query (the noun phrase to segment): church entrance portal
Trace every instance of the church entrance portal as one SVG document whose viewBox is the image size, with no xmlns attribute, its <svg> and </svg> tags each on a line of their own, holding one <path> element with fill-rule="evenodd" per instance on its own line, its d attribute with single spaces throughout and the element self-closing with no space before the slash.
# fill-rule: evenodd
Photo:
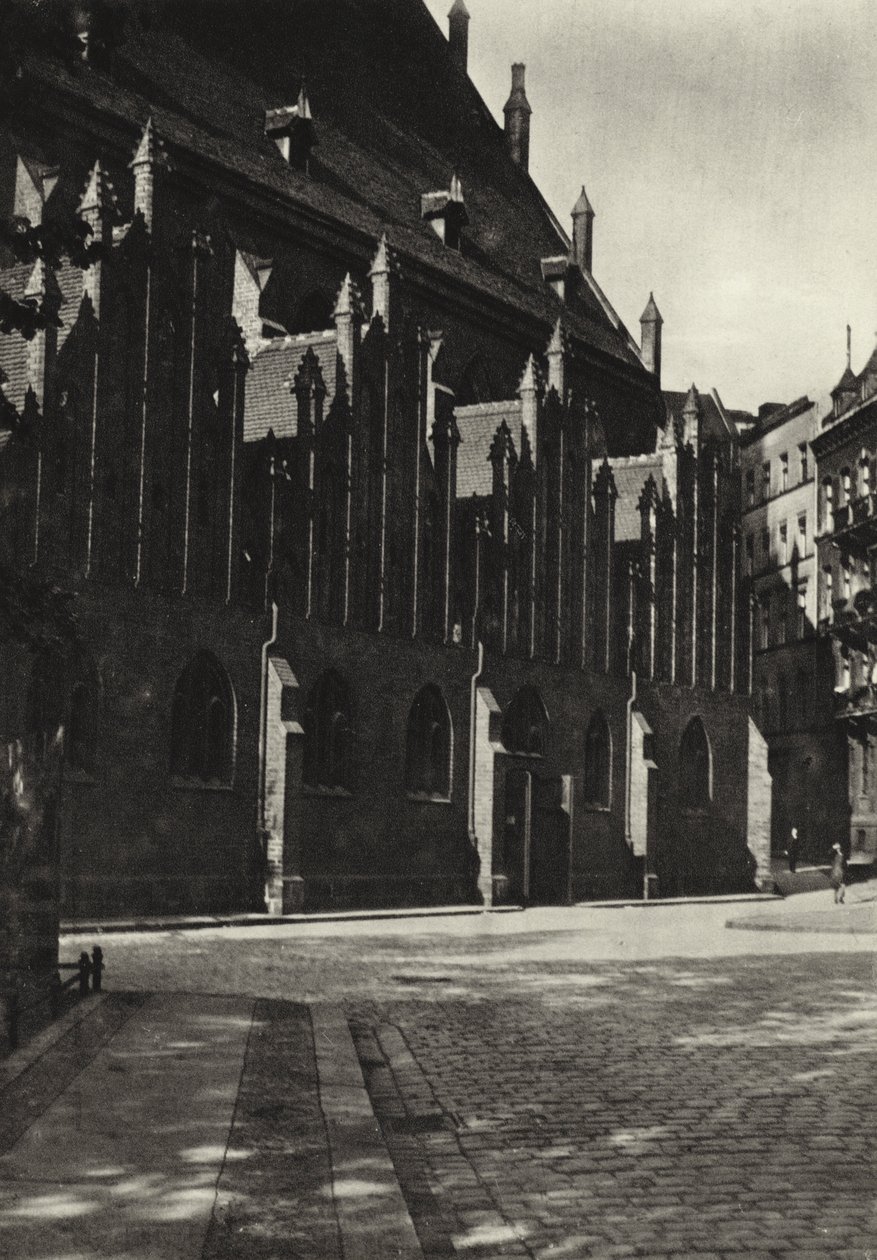
<svg viewBox="0 0 877 1260">
<path fill-rule="evenodd" d="M 561 778 L 541 779 L 528 770 L 514 769 L 507 772 L 505 780 L 505 812 L 504 856 L 510 901 L 526 904 L 566 904 L 569 900 L 570 848 L 571 835 L 569 814 L 563 807 L 563 782 Z"/>
</svg>

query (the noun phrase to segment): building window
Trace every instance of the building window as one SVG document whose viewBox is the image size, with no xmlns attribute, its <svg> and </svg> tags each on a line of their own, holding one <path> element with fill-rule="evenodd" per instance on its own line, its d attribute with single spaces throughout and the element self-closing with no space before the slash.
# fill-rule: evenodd
<svg viewBox="0 0 877 1260">
<path fill-rule="evenodd" d="M 788 590 L 784 588 L 777 592 L 777 610 L 776 643 L 779 646 L 783 646 L 786 641 L 788 610 Z"/>
<path fill-rule="evenodd" d="M 847 562 L 842 565 L 843 593 L 843 598 L 846 603 L 850 602 L 852 591 L 852 578 L 851 567 Z"/>
<path fill-rule="evenodd" d="M 688 724 L 682 737 L 679 758 L 679 794 L 683 805 L 689 808 L 701 809 L 709 807 L 712 796 L 712 773 L 710 744 L 702 720 L 694 716 Z"/>
<path fill-rule="evenodd" d="M 771 559 L 770 550 L 770 529 L 764 528 L 761 534 L 761 538 L 763 562 L 763 567 L 769 567 Z"/>
<path fill-rule="evenodd" d="M 861 497 L 866 497 L 870 495 L 871 487 L 870 483 L 871 475 L 870 461 L 866 453 L 863 453 L 860 465 L 860 484 L 859 491 Z"/>
<path fill-rule="evenodd" d="M 173 697 L 170 770 L 177 777 L 211 783 L 229 784 L 232 780 L 234 739 L 234 696 L 228 676 L 218 661 L 206 652 L 200 652 L 179 678 Z"/>
<path fill-rule="evenodd" d="M 749 576 L 753 575 L 755 570 L 754 555 L 754 536 L 750 534 L 746 536 L 745 543 L 746 567 L 746 571 Z"/>
<path fill-rule="evenodd" d="M 871 747 L 870 742 L 866 736 L 862 742 L 862 764 L 861 787 L 861 794 L 866 797 L 870 795 L 871 789 Z"/>
<path fill-rule="evenodd" d="M 755 473 L 753 469 L 749 469 L 746 473 L 746 498 L 747 506 L 752 507 L 755 502 Z"/>
<path fill-rule="evenodd" d="M 833 592 L 833 575 L 831 567 L 827 566 L 823 569 L 822 598 L 820 612 L 820 620 L 830 620 L 832 616 Z"/>
<path fill-rule="evenodd" d="M 97 731 L 96 697 L 93 688 L 84 682 L 75 684 L 71 694 L 65 749 L 65 754 L 67 766 L 85 773 L 92 773 L 94 769 Z"/>
<path fill-rule="evenodd" d="M 797 520 L 797 541 L 796 545 L 799 559 L 807 556 L 807 518 L 806 514 L 800 514 Z"/>
<path fill-rule="evenodd" d="M 507 752 L 533 756 L 540 756 L 546 753 L 549 723 L 546 710 L 536 689 L 527 685 L 517 693 L 509 704 L 504 718 L 502 730 L 502 742 Z"/>
<path fill-rule="evenodd" d="M 345 680 L 335 671 L 330 670 L 323 674 L 312 689 L 304 715 L 304 737 L 302 779 L 305 785 L 312 788 L 350 791 L 352 764 L 352 729 L 349 691 Z"/>
<path fill-rule="evenodd" d="M 849 504 L 851 496 L 851 472 L 849 468 L 845 468 L 841 470 L 841 505 L 845 506 Z"/>
<path fill-rule="evenodd" d="M 806 621 L 807 587 L 805 582 L 798 583 L 797 593 L 796 632 L 799 639 L 805 638 L 807 628 Z"/>
<path fill-rule="evenodd" d="M 431 685 L 422 689 L 415 698 L 409 713 L 406 737 L 405 786 L 409 794 L 450 800 L 452 740 L 451 720 L 447 705 L 439 689 Z"/>
<path fill-rule="evenodd" d="M 611 800 L 611 734 L 604 714 L 600 710 L 592 716 L 586 735 L 585 746 L 584 794 L 586 804 L 598 808 L 609 809 Z"/>
<path fill-rule="evenodd" d="M 822 507 L 823 505 L 822 523 L 823 531 L 829 533 L 834 532 L 834 486 L 831 478 L 826 478 L 823 482 Z"/>
<path fill-rule="evenodd" d="M 800 478 L 801 482 L 807 482 L 809 474 L 809 465 L 808 446 L 806 442 L 799 445 L 800 465 Z"/>
<path fill-rule="evenodd" d="M 771 632 L 771 603 L 769 595 L 763 595 L 761 603 L 761 625 L 760 648 L 765 649 L 770 648 Z"/>
<path fill-rule="evenodd" d="M 779 550 L 780 554 L 779 559 L 780 565 L 784 566 L 788 564 L 788 531 L 787 524 L 783 523 L 779 529 Z"/>
<path fill-rule="evenodd" d="M 782 492 L 786 491 L 788 488 L 789 459 L 788 453 L 783 453 L 780 457 L 780 488 Z"/>
<path fill-rule="evenodd" d="M 762 465 L 762 499 L 766 501 L 770 498 L 771 488 L 771 475 L 770 462 L 768 461 Z"/>
</svg>

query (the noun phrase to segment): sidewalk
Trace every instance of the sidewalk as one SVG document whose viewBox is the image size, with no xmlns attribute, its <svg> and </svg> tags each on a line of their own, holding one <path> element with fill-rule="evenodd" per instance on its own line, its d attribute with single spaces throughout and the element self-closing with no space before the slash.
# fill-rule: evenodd
<svg viewBox="0 0 877 1260">
<path fill-rule="evenodd" d="M 61 938 L 109 934 L 196 931 L 220 928 L 259 928 L 289 925 L 338 924 L 477 917 L 503 915 L 533 915 L 548 909 L 582 909 L 586 910 L 649 909 L 690 905 L 747 904 L 769 903 L 778 900 L 777 894 L 756 892 L 708 896 L 623 900 L 587 901 L 563 907 L 532 906 L 527 909 L 521 905 L 428 907 L 354 911 L 320 912 L 287 915 L 245 914 L 134 917 L 126 919 L 63 921 L 60 926 Z"/>
<path fill-rule="evenodd" d="M 92 1001 L 85 1013 L 54 1025 L 55 1039 L 5 1060 L 0 1078 L 0 1254 L 22 1260 L 136 1260 L 251 1260 L 281 1254 L 303 1260 L 421 1260 L 422 1253 L 366 1091 L 346 1019 L 336 1006 L 313 1011 L 304 1005 L 239 997 L 111 993 Z"/>
<path fill-rule="evenodd" d="M 835 934 L 870 935 L 877 934 L 877 878 L 847 886 L 844 904 L 835 905 L 833 892 L 826 878 L 824 887 L 795 894 L 768 906 L 759 907 L 728 920 L 724 926 L 731 929 L 770 931 L 812 932 Z"/>
</svg>

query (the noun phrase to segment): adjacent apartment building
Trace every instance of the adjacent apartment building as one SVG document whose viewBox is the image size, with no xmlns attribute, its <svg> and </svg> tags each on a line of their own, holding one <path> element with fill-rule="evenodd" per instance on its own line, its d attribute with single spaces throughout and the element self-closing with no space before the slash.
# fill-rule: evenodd
<svg viewBox="0 0 877 1260">
<path fill-rule="evenodd" d="M 786 848 L 792 827 L 798 828 L 802 858 L 815 861 L 825 857 L 827 835 L 833 832 L 838 805 L 825 781 L 838 771 L 838 747 L 832 700 L 834 675 L 830 645 L 817 634 L 819 615 L 817 480 L 811 442 L 819 428 L 819 407 L 806 396 L 786 405 L 764 403 L 753 426 L 741 439 L 741 538 L 744 572 L 751 579 L 753 634 L 753 713 L 768 742 L 773 789 L 772 846 L 779 854 Z"/>
<path fill-rule="evenodd" d="M 860 373 L 854 374 L 849 364 L 832 394 L 832 407 L 811 444 L 817 463 L 819 498 L 817 557 L 819 592 L 818 622 L 826 649 L 826 669 L 832 674 L 825 701 L 831 705 L 835 737 L 837 773 L 830 781 L 826 776 L 815 789 L 832 800 L 835 808 L 834 825 L 824 839 L 841 841 L 853 864 L 872 864 L 877 856 L 877 602 L 873 585 L 877 554 L 877 348 Z"/>
</svg>

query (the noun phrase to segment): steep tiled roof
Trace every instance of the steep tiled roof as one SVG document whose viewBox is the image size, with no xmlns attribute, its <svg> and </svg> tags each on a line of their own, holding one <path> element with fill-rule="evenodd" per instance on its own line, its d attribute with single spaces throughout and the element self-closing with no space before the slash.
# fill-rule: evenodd
<svg viewBox="0 0 877 1260">
<path fill-rule="evenodd" d="M 658 455 L 652 455 L 610 461 L 613 477 L 618 495 L 615 507 L 615 537 L 618 542 L 639 540 L 641 536 L 641 517 L 638 506 L 643 489 L 649 476 L 652 476 L 660 493 L 663 488 L 662 460 Z"/>
<path fill-rule="evenodd" d="M 473 495 L 488 496 L 492 490 L 492 467 L 489 461 L 490 449 L 497 429 L 504 419 L 510 430 L 516 451 L 521 452 L 521 406 L 519 401 L 511 400 L 506 402 L 490 403 L 457 408 L 455 413 L 461 440 L 457 454 L 457 498 L 468 498 Z"/>
<path fill-rule="evenodd" d="M 28 345 L 18 334 L 0 335 L 0 367 L 8 379 L 2 388 L 5 395 L 16 409 L 21 409 L 27 388 L 26 350 Z M 65 262 L 55 274 L 61 293 L 61 304 L 59 312 L 61 326 L 58 330 L 58 350 L 62 347 L 76 319 L 82 296 L 83 275 L 80 270 Z M 33 267 L 28 264 L 15 264 L 0 271 L 0 287 L 16 300 L 23 298 Z"/>
<path fill-rule="evenodd" d="M 97 70 L 75 75 L 56 63 L 34 59 L 30 69 L 50 88 L 128 123 L 133 142 L 149 114 L 168 145 L 220 166 L 264 195 L 286 200 L 377 240 L 385 227 L 404 264 L 406 255 L 550 324 L 557 318 L 558 299 L 542 284 L 539 258 L 567 252 L 568 242 L 532 181 L 508 156 L 501 131 L 469 81 L 455 68 L 445 39 L 420 0 L 229 0 L 223 4 L 190 0 L 185 4 L 152 5 L 149 22 L 131 22 L 113 61 L 112 78 Z M 309 177 L 285 164 L 275 145 L 263 135 L 265 110 L 291 104 L 302 77 L 306 77 L 317 137 Z M 445 248 L 419 214 L 422 193 L 445 187 L 454 168 L 461 178 L 472 222 L 463 254 Z M 644 371 L 623 327 L 617 327 L 586 283 L 580 286 L 584 309 L 564 317 L 568 332 L 640 371 Z"/>
<path fill-rule="evenodd" d="M 738 431 L 746 431 L 755 419 L 750 413 L 736 409 L 720 409 L 712 393 L 698 393 L 702 414 L 702 422 L 701 435 L 703 439 L 722 440 L 733 434 L 726 420 Z M 673 422 L 681 423 L 683 412 L 689 392 L 663 390 L 663 395 L 668 415 Z"/>
<path fill-rule="evenodd" d="M 256 441 L 266 436 L 271 429 L 278 438 L 293 436 L 297 433 L 298 409 L 292 383 L 309 345 L 313 348 L 319 363 L 326 389 L 324 408 L 325 416 L 335 394 L 337 359 L 335 331 L 330 331 L 271 340 L 254 356 L 247 378 L 244 437 L 248 441 Z"/>
</svg>

